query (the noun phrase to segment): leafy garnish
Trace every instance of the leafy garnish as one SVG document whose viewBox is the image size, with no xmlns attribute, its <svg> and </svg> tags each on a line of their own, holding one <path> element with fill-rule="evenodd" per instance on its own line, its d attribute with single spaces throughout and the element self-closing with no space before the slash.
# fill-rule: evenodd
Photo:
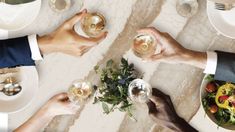
<svg viewBox="0 0 235 132">
<path fill-rule="evenodd" d="M 108 114 L 116 109 L 121 110 L 119 111 L 125 112 L 131 117 L 133 117 L 132 112 L 131 114 L 132 104 L 130 100 L 129 102 L 128 93 L 128 87 L 130 83 L 130 82 L 139 77 L 137 72 L 134 67 L 134 64 L 129 64 L 127 60 L 123 58 L 122 58 L 119 66 L 116 66 L 113 60 L 111 60 L 107 61 L 106 65 L 107 66 L 101 69 L 100 68 L 99 66 L 95 66 L 94 71 L 95 69 L 96 73 L 100 75 L 100 86 L 97 86 L 97 90 L 98 94 L 95 97 L 94 103 L 102 102 L 102 107 L 105 114 Z"/>
<path fill-rule="evenodd" d="M 210 82 L 214 81 L 214 76 L 212 75 L 208 75 L 205 79 Z"/>
<path fill-rule="evenodd" d="M 231 124 L 235 125 L 235 113 L 232 112 L 232 110 L 225 109 L 220 107 L 217 104 L 218 108 L 218 109 L 216 113 L 211 113 L 212 114 L 213 114 L 217 124 L 219 126 L 226 124 Z M 206 111 L 208 113 L 210 113 L 210 112 L 211 106 L 216 105 L 215 99 L 216 97 L 217 91 L 213 92 L 207 92 L 205 96 L 202 99 L 202 103 L 203 107 Z M 219 81 L 215 80 L 213 75 L 209 75 L 205 78 L 208 82 L 212 82 L 215 83 L 217 87 L 219 87 L 227 83 L 223 81 Z M 231 90 L 226 93 L 227 96 L 233 96 L 234 94 L 234 90 Z"/>
</svg>

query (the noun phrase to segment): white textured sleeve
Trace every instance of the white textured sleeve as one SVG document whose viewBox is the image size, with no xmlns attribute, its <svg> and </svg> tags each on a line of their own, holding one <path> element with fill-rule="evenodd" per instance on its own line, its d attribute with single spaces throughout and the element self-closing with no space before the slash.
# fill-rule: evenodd
<svg viewBox="0 0 235 132">
<path fill-rule="evenodd" d="M 0 40 L 3 40 L 8 39 L 8 31 L 6 30 L 0 29 Z"/>
<path fill-rule="evenodd" d="M 206 67 L 204 71 L 204 73 L 209 74 L 215 74 L 217 65 L 217 53 L 215 52 L 208 51 L 207 54 L 207 62 Z"/>
<path fill-rule="evenodd" d="M 30 45 L 31 55 L 32 55 L 31 58 L 36 61 L 38 60 L 42 60 L 43 59 L 38 46 L 37 37 L 36 35 L 29 35 L 28 37 L 29 47 Z"/>
</svg>

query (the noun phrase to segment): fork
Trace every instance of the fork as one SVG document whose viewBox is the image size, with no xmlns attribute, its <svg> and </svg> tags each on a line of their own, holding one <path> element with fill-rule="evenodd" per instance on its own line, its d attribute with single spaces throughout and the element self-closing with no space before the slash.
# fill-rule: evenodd
<svg viewBox="0 0 235 132">
<path fill-rule="evenodd" d="M 221 10 L 226 11 L 230 10 L 235 7 L 233 4 L 227 4 L 219 3 L 215 3 L 215 7 L 217 10 Z"/>
</svg>

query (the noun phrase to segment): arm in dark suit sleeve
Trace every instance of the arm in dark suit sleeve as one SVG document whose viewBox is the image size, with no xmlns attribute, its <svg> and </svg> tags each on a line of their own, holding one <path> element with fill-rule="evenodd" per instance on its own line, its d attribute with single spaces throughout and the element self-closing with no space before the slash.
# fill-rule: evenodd
<svg viewBox="0 0 235 132">
<path fill-rule="evenodd" d="M 217 53 L 218 58 L 216 71 L 215 75 L 215 79 L 218 80 L 231 82 L 235 82 L 235 55 L 234 53 L 230 53 L 218 51 L 216 51 Z"/>
<path fill-rule="evenodd" d="M 34 61 L 31 58 L 31 51 L 29 45 L 28 38 L 26 37 L 19 37 L 21 38 L 17 38 L 5 40 L 0 40 L 0 68 L 10 67 L 21 66 L 27 66 L 34 65 Z"/>
</svg>

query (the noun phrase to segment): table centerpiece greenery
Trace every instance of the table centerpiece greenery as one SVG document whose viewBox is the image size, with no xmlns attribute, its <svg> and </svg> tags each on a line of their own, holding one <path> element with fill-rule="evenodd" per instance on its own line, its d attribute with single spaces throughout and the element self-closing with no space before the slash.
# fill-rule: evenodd
<svg viewBox="0 0 235 132">
<path fill-rule="evenodd" d="M 94 68 L 97 74 L 99 74 L 100 80 L 100 85 L 95 87 L 97 91 L 94 99 L 94 103 L 102 102 L 102 107 L 105 114 L 108 114 L 116 109 L 117 109 L 122 112 L 126 112 L 129 116 L 129 117 L 133 117 L 133 115 L 131 111 L 133 105 L 128 96 L 128 87 L 131 81 L 132 81 L 137 78 L 140 78 L 139 74 L 136 70 L 134 66 L 134 64 L 129 64 L 127 60 L 123 58 L 122 57 L 120 65 L 118 65 L 112 60 L 107 61 L 106 66 L 103 68 L 98 67 L 100 66 L 95 66 Z"/>
</svg>

